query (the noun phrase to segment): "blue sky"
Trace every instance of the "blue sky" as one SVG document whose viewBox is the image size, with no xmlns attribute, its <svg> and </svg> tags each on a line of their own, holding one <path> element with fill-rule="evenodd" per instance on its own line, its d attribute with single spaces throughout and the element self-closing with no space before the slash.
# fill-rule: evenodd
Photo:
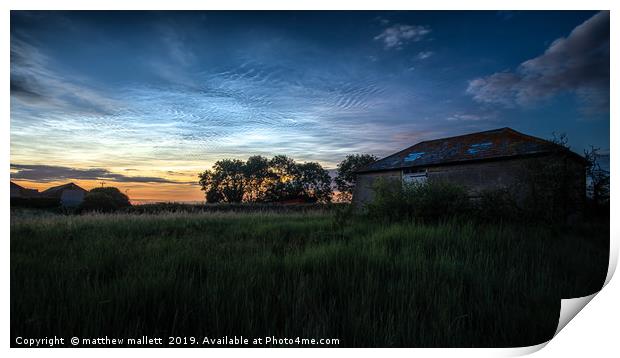
<svg viewBox="0 0 620 358">
<path fill-rule="evenodd" d="M 98 179 L 130 185 L 143 195 L 148 185 L 186 186 L 197 198 L 201 194 L 191 183 L 198 173 L 220 158 L 246 158 L 251 155 L 287 154 L 300 161 L 317 161 L 330 169 L 350 153 L 372 153 L 382 157 L 423 140 L 507 126 L 538 137 L 550 138 L 554 132 L 567 134 L 572 149 L 579 153 L 591 144 L 609 153 L 609 13 L 592 11 L 530 11 L 526 12 L 458 11 L 223 12 L 118 12 L 11 12 L 11 150 L 12 178 L 39 183 Z"/>
</svg>

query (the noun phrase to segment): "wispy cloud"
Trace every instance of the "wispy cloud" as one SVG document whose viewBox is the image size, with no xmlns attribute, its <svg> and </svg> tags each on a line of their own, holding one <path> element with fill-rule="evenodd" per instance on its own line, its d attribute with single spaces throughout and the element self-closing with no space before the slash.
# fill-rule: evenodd
<svg viewBox="0 0 620 358">
<path fill-rule="evenodd" d="M 448 117 L 447 120 L 450 121 L 479 121 L 484 119 L 486 118 L 480 115 L 475 114 L 457 113 L 459 114 L 454 114 Z"/>
<path fill-rule="evenodd" d="M 186 40 L 182 32 L 176 31 L 173 25 L 163 25 L 160 27 L 161 35 L 161 39 L 167 51 L 168 56 L 178 64 L 184 66 L 188 66 L 192 64 L 196 61 L 196 56 Z"/>
<path fill-rule="evenodd" d="M 495 103 L 508 107 L 532 105 L 543 99 L 549 98 L 563 92 L 573 92 L 582 103 L 582 109 L 588 112 L 604 112 L 609 110 L 609 72 L 610 68 L 609 37 L 610 20 L 608 11 L 602 11 L 578 26 L 565 38 L 556 39 L 542 55 L 521 63 L 515 71 L 498 72 L 488 76 L 474 79 L 469 82 L 467 91 L 476 101 L 484 103 Z"/>
<path fill-rule="evenodd" d="M 410 42 L 418 42 L 431 32 L 430 26 L 395 24 L 383 30 L 383 32 L 373 38 L 374 40 L 383 42 L 385 49 L 401 49 L 406 44 Z"/>
<path fill-rule="evenodd" d="M 434 52 L 430 51 L 424 51 L 420 52 L 416 55 L 416 59 L 419 60 L 424 60 L 429 58 L 434 55 Z"/>
</svg>

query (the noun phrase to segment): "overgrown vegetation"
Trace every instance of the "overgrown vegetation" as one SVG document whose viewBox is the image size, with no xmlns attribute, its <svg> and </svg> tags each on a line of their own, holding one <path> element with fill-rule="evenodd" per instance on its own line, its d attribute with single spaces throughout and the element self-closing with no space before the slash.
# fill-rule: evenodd
<svg viewBox="0 0 620 358">
<path fill-rule="evenodd" d="M 473 197 L 464 187 L 443 181 L 430 181 L 423 183 L 413 183 L 401 184 L 400 181 L 381 179 L 374 184 L 374 199 L 363 208 L 364 215 L 376 222 L 410 222 L 431 224 L 454 221 L 471 221 L 480 224 L 497 223 L 529 224 L 541 221 L 528 212 L 529 209 L 518 203 L 513 192 L 508 189 L 489 189 L 478 192 Z"/>
<path fill-rule="evenodd" d="M 601 156 L 600 149 L 592 146 L 589 150 L 584 150 L 584 155 L 588 163 L 587 170 L 587 177 L 588 183 L 587 187 L 588 205 L 587 212 L 590 217 L 600 217 L 602 216 L 609 217 L 610 213 L 610 178 L 609 171 L 602 168 L 599 159 Z"/>
<path fill-rule="evenodd" d="M 574 223 L 584 220 L 596 220 L 609 218 L 609 174 L 601 169 L 598 163 L 588 158 L 597 158 L 595 153 L 585 155 L 588 162 L 586 177 L 579 178 L 580 172 L 568 166 L 572 163 L 560 154 L 555 161 L 543 160 L 530 160 L 523 169 L 522 176 L 515 186 L 503 188 L 494 188 L 478 191 L 469 191 L 464 187 L 450 182 L 433 180 L 423 183 L 403 183 L 399 180 L 379 178 L 373 185 L 374 196 L 372 201 L 364 206 L 364 212 L 371 219 L 390 222 L 411 221 L 422 223 L 442 222 L 454 219 L 462 219 L 485 223 L 508 222 L 524 224 L 547 223 Z M 582 185 L 584 178 L 588 181 L 585 189 Z M 583 191 L 587 188 L 588 195 Z"/>
<path fill-rule="evenodd" d="M 188 204 L 168 202 L 169 203 L 159 203 L 136 205 L 126 208 L 119 212 L 130 214 L 155 214 L 178 213 L 295 213 L 318 212 L 326 212 L 330 211 L 336 207 L 344 207 L 349 205 L 341 203 L 306 203 L 286 205 L 282 205 L 278 203 L 228 203 L 206 204 Z"/>
<path fill-rule="evenodd" d="M 75 216 L 11 217 L 11 338 L 52 336 L 113 337 L 221 336 L 338 338 L 346 347 L 496 347 L 533 345 L 551 339 L 557 324 L 561 298 L 589 295 L 601 288 L 607 269 L 609 225 L 585 224 L 565 230 L 562 226 L 486 225 L 453 221 L 431 224 L 405 222 L 379 223 L 349 214 L 343 205 L 339 215 L 329 211 L 297 213 L 164 213 L 155 215 L 99 214 Z M 447 191 L 458 198 L 461 193 Z"/>
<path fill-rule="evenodd" d="M 586 194 L 585 217 L 592 218 L 609 217 L 610 213 L 610 172 L 601 166 L 600 158 L 604 156 L 600 152 L 600 148 L 590 145 L 590 149 L 584 149 L 583 156 L 586 162 Z M 568 137 L 564 132 L 559 134 L 554 132 L 553 137 L 550 141 L 569 150 Z M 557 178 L 563 173 L 555 172 L 554 168 L 545 168 L 550 176 Z"/>
<path fill-rule="evenodd" d="M 472 206 L 465 188 L 441 181 L 433 181 L 422 184 L 411 183 L 403 184 L 399 181 L 379 179 L 374 186 L 374 200 L 366 206 L 366 214 L 374 219 L 386 220 L 391 222 L 395 221 L 412 220 L 425 223 L 431 223 L 466 215 Z"/>
</svg>

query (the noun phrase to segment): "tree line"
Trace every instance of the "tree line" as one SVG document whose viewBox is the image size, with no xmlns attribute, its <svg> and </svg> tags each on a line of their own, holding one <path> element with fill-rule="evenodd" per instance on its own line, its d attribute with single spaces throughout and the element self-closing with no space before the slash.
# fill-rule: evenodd
<svg viewBox="0 0 620 358">
<path fill-rule="evenodd" d="M 347 155 L 338 165 L 334 182 L 337 192 L 335 196 L 332 189 L 332 179 L 327 171 L 317 162 L 298 163 L 286 155 L 277 155 L 270 159 L 259 155 L 250 157 L 245 161 L 234 159 L 225 159 L 216 162 L 211 169 L 199 174 L 199 184 L 205 195 L 207 203 L 276 202 L 295 200 L 306 202 L 330 202 L 333 198 L 346 202 L 351 200 L 355 184 L 357 171 L 377 160 L 376 156 L 368 154 Z M 584 150 L 584 157 L 588 163 L 586 167 L 587 185 L 587 198 L 597 207 L 609 205 L 609 172 L 601 168 L 599 161 L 599 149 L 593 147 L 589 150 Z M 565 135 L 554 135 L 552 142 L 570 149 Z"/>
<path fill-rule="evenodd" d="M 225 159 L 217 161 L 211 168 L 199 174 L 199 185 L 205 193 L 206 203 L 229 203 L 252 202 L 263 203 L 287 201 L 292 200 L 310 203 L 326 203 L 332 201 L 333 194 L 332 179 L 328 171 L 316 162 L 299 163 L 286 155 L 277 155 L 272 158 L 257 155 L 249 157 L 246 161 L 235 159 Z M 378 159 L 374 155 L 349 155 L 338 165 L 337 174 L 334 180 L 339 200 L 350 200 L 355 180 L 355 171 L 368 164 Z"/>
</svg>

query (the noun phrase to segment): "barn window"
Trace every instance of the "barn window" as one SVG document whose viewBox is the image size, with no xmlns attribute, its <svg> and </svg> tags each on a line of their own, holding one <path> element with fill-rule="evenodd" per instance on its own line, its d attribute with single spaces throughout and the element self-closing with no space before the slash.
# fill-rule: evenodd
<svg viewBox="0 0 620 358">
<path fill-rule="evenodd" d="M 420 171 L 416 171 L 404 170 L 403 172 L 403 176 L 402 176 L 404 185 L 405 184 L 421 184 L 426 183 L 427 179 L 427 172 L 426 170 Z"/>
</svg>

